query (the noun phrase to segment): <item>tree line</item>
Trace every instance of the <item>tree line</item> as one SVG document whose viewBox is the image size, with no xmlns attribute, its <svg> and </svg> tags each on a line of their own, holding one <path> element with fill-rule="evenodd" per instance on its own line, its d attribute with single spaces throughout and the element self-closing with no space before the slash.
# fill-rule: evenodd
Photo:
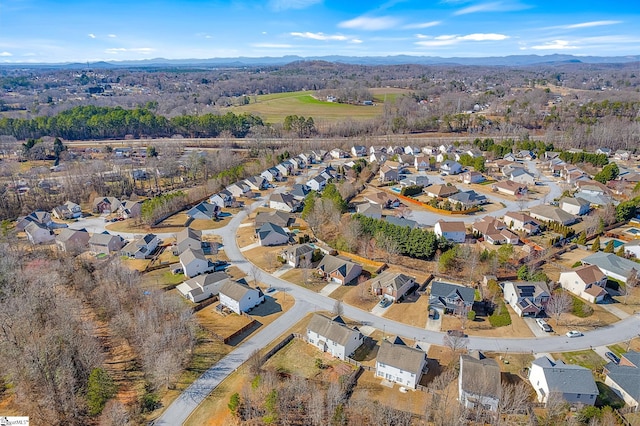
<svg viewBox="0 0 640 426">
<path fill-rule="evenodd" d="M 221 115 L 214 114 L 194 115 L 182 115 L 170 118 L 158 115 L 146 108 L 125 109 L 121 107 L 78 106 L 51 116 L 41 116 L 29 119 L 17 118 L 0 118 L 0 134 L 12 136 L 20 140 L 40 138 L 46 136 L 55 136 L 70 140 L 105 139 L 122 139 L 129 135 L 138 138 L 142 136 L 153 137 L 169 137 L 176 134 L 181 134 L 191 137 L 216 137 L 226 133 L 237 138 L 245 137 L 254 126 L 263 126 L 263 122 L 259 117 L 249 114 L 237 115 L 231 112 Z"/>
</svg>

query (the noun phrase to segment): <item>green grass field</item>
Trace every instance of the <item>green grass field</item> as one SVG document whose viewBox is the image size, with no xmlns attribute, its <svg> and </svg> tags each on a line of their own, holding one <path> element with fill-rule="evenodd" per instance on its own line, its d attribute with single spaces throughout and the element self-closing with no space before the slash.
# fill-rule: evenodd
<svg viewBox="0 0 640 426">
<path fill-rule="evenodd" d="M 313 91 L 303 91 L 262 95 L 251 97 L 251 103 L 229 108 L 235 113 L 251 113 L 259 116 L 269 123 L 282 123 L 285 117 L 291 115 L 301 115 L 307 117 L 311 116 L 317 124 L 348 119 L 357 120 L 369 120 L 381 115 L 383 110 L 382 103 L 386 97 L 387 102 L 393 101 L 407 90 L 390 88 L 372 90 L 376 104 L 372 106 L 341 104 L 322 101 L 313 97 Z"/>
</svg>

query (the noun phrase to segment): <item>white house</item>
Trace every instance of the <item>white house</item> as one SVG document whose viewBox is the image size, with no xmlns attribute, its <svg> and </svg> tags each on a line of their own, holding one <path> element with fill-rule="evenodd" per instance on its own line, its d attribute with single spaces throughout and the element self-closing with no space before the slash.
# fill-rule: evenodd
<svg viewBox="0 0 640 426">
<path fill-rule="evenodd" d="M 599 392 L 592 374 L 590 370 L 581 366 L 570 364 L 566 364 L 561 361 L 555 362 L 544 356 L 533 361 L 529 371 L 529 381 L 533 387 L 537 395 L 538 402 L 547 404 L 550 396 L 553 399 L 560 398 L 570 404 L 594 405 Z"/>
<path fill-rule="evenodd" d="M 576 220 L 576 216 L 565 211 L 558 207 L 547 205 L 537 205 L 530 208 L 530 216 L 536 219 L 546 222 L 556 222 L 566 226 L 573 224 Z"/>
<path fill-rule="evenodd" d="M 515 231 L 524 231 L 526 234 L 531 235 L 538 233 L 540 230 L 540 223 L 528 214 L 519 212 L 507 212 L 503 218 L 503 222 L 511 229 Z"/>
<path fill-rule="evenodd" d="M 290 238 L 288 232 L 283 228 L 279 226 L 272 223 L 264 223 L 256 232 L 259 242 L 261 246 L 272 246 L 286 244 L 288 243 Z"/>
<path fill-rule="evenodd" d="M 595 265 L 583 266 L 573 270 L 560 273 L 559 282 L 563 288 L 592 303 L 602 302 L 607 294 L 605 288 L 607 281 L 607 276 Z"/>
<path fill-rule="evenodd" d="M 612 253 L 597 252 L 581 260 L 583 265 L 597 265 L 603 273 L 609 277 L 619 280 L 626 283 L 627 279 L 633 270 L 635 270 L 637 275 L 640 270 L 638 263 L 632 261 L 618 256 Z"/>
<path fill-rule="evenodd" d="M 435 223 L 434 229 L 434 233 L 439 236 L 451 241 L 459 243 L 464 243 L 466 235 L 466 230 L 464 222 L 460 221 L 455 221 L 447 222 L 440 220 Z"/>
<path fill-rule="evenodd" d="M 290 194 L 286 193 L 275 193 L 270 196 L 269 202 L 269 207 L 274 209 L 283 211 L 288 212 L 295 212 L 301 210 L 301 205 L 300 201 Z"/>
<path fill-rule="evenodd" d="M 53 216 L 59 219 L 70 219 L 79 218 L 82 214 L 81 208 L 78 204 L 68 201 L 60 206 L 55 207 L 52 211 Z"/>
<path fill-rule="evenodd" d="M 249 187 L 242 182 L 236 182 L 226 187 L 226 191 L 227 191 L 234 197 L 239 197 L 244 196 L 248 193 L 251 192 Z"/>
<path fill-rule="evenodd" d="M 225 272 L 214 272 L 209 274 L 200 275 L 185 281 L 177 286 L 176 288 L 181 295 L 191 301 L 197 303 L 210 297 L 218 295 L 222 286 L 231 280 Z"/>
<path fill-rule="evenodd" d="M 462 167 L 458 162 L 451 160 L 445 160 L 440 166 L 440 170 L 441 172 L 446 174 L 453 175 L 458 174 L 462 172 Z"/>
<path fill-rule="evenodd" d="M 137 238 L 126 245 L 121 251 L 122 255 L 132 258 L 139 259 L 144 259 L 152 256 L 151 255 L 156 249 L 159 244 L 159 240 L 155 234 L 147 234 L 138 238 Z"/>
<path fill-rule="evenodd" d="M 417 171 L 422 171 L 426 170 L 431 167 L 430 166 L 429 159 L 427 156 L 416 156 L 414 160 L 414 167 L 415 167 Z"/>
<path fill-rule="evenodd" d="M 509 281 L 502 283 L 504 300 L 510 305 L 519 316 L 536 316 L 545 310 L 547 304 L 551 296 L 548 286 L 545 282 L 523 282 L 525 281 L 513 282 Z"/>
<path fill-rule="evenodd" d="M 571 197 L 565 197 L 560 200 L 559 205 L 561 209 L 570 214 L 575 215 L 581 216 L 587 214 L 590 209 L 590 202 L 584 199 L 579 197 L 575 198 Z"/>
<path fill-rule="evenodd" d="M 269 185 L 267 181 L 264 177 L 260 176 L 253 176 L 244 180 L 244 182 L 251 190 L 260 191 L 266 189 Z"/>
<path fill-rule="evenodd" d="M 240 283 L 236 281 L 228 281 L 221 286 L 219 293 L 220 303 L 237 314 L 241 314 L 241 312 L 247 312 L 264 301 L 264 295 L 260 289 L 252 288 L 245 284 Z"/>
<path fill-rule="evenodd" d="M 462 174 L 461 175 L 461 181 L 466 184 L 472 184 L 484 182 L 486 179 L 482 173 L 475 171 L 469 171 Z"/>
<path fill-rule="evenodd" d="M 365 146 L 359 145 L 355 145 L 351 148 L 351 152 L 352 156 L 357 157 L 365 157 L 367 154 L 367 150 Z"/>
<path fill-rule="evenodd" d="M 46 226 L 38 222 L 30 222 L 24 229 L 28 239 L 31 243 L 35 245 L 39 244 L 50 243 L 55 240 L 55 236 L 53 232 Z"/>
<path fill-rule="evenodd" d="M 422 350 L 408 347 L 400 338 L 396 338 L 393 343 L 387 340 L 383 340 L 377 355 L 376 362 L 376 370 L 375 375 L 388 381 L 397 383 L 408 388 L 415 389 L 427 367 L 427 356 Z"/>
<path fill-rule="evenodd" d="M 460 355 L 460 369 L 458 379 L 459 402 L 465 407 L 470 409 L 479 408 L 495 412 L 497 411 L 500 399 L 501 387 L 501 376 L 500 367 L 494 359 L 484 357 L 477 350 L 469 355 Z"/>
<path fill-rule="evenodd" d="M 532 174 L 521 168 L 516 168 L 511 171 L 509 176 L 509 180 L 524 185 L 530 186 L 535 185 L 535 178 Z"/>
<path fill-rule="evenodd" d="M 311 261 L 313 256 L 314 248 L 307 244 L 299 244 L 292 246 L 285 249 L 282 254 L 283 259 L 291 266 L 295 268 L 307 265 L 308 268 L 311 264 Z"/>
<path fill-rule="evenodd" d="M 635 239 L 631 241 L 624 244 L 624 250 L 626 255 L 628 256 L 632 256 L 636 258 L 640 258 L 640 239 Z"/>
<path fill-rule="evenodd" d="M 322 351 L 326 352 L 335 357 L 344 360 L 356 351 L 356 349 L 362 345 L 364 337 L 357 329 L 353 329 L 347 326 L 340 316 L 332 319 L 319 314 L 314 314 L 311 319 L 307 327 L 307 342 L 315 346 Z"/>
<path fill-rule="evenodd" d="M 605 384 L 611 387 L 625 402 L 629 407 L 634 408 L 634 411 L 639 411 L 640 405 L 640 352 L 634 351 L 630 351 L 621 355 L 619 364 L 610 363 L 604 366 L 604 372 L 606 375 Z"/>
<path fill-rule="evenodd" d="M 213 195 L 209 199 L 209 203 L 214 205 L 221 209 L 224 208 L 231 207 L 235 201 L 234 197 L 228 190 L 223 190 L 218 193 Z"/>
<path fill-rule="evenodd" d="M 181 269 L 184 275 L 191 278 L 201 274 L 213 271 L 214 267 L 213 263 L 205 257 L 202 250 L 197 250 L 189 248 L 179 255 Z"/>
</svg>

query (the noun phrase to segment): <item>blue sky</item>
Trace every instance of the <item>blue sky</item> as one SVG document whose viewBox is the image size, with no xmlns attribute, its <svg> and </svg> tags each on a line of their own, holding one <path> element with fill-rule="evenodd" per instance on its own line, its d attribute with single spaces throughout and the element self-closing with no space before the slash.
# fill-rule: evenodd
<svg viewBox="0 0 640 426">
<path fill-rule="evenodd" d="M 472 57 L 562 53 L 577 55 L 618 56 L 640 54 L 640 0 L 603 1 L 583 0 L 397 0 L 379 1 L 327 0 L 158 0 L 101 1 L 83 0 L 0 0 L 0 62 L 56 62 L 163 58 L 178 59 L 246 56 L 250 57 L 296 55 L 305 56 L 342 55 L 357 56 L 383 56 L 399 54 L 450 57 Z"/>
</svg>

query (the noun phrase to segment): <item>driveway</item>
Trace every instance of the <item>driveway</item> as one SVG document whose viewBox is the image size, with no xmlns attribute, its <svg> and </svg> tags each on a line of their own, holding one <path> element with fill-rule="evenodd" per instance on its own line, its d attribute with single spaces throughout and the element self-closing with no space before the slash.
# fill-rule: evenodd
<svg viewBox="0 0 640 426">
<path fill-rule="evenodd" d="M 535 337 L 542 338 L 553 335 L 556 335 L 552 332 L 547 333 L 543 331 L 536 322 L 536 319 L 532 317 L 524 317 L 523 319 L 526 324 L 529 328 Z"/>
</svg>

